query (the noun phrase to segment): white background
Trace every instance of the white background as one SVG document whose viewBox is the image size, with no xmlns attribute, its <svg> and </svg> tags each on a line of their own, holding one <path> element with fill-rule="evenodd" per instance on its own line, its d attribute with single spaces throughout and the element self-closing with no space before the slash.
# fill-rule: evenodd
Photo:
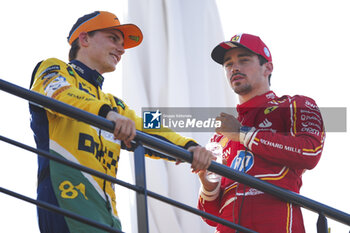
<svg viewBox="0 0 350 233">
<path fill-rule="evenodd" d="M 235 34 L 243 32 L 259 35 L 268 46 L 272 54 L 274 66 L 271 88 L 279 95 L 290 94 L 288 95 L 301 94 L 314 98 L 320 107 L 349 107 L 349 75 L 350 33 L 348 26 L 350 19 L 346 2 L 338 0 L 330 1 L 305 1 L 297 0 L 292 2 L 276 1 L 247 1 L 217 0 L 218 6 L 222 19 L 222 25 L 227 41 Z M 78 17 L 95 10 L 107 10 L 115 13 L 121 20 L 127 9 L 124 1 L 59 1 L 14 1 L 0 2 L 0 19 L 1 30 L 0 45 L 0 78 L 26 88 L 28 87 L 32 70 L 38 61 L 51 57 L 56 57 L 66 61 L 69 47 L 65 37 Z M 301 190 L 301 194 L 346 212 L 350 213 L 349 191 L 348 144 L 350 140 L 349 132 L 343 133 L 328 133 L 322 158 L 316 168 L 305 173 L 303 177 L 304 184 Z M 35 155 L 0 142 L 0 186 L 35 198 L 37 164 Z M 6 93 L 0 92 L 1 110 L 0 134 L 32 146 L 34 143 L 29 125 L 29 116 L 27 102 Z M 0 193 L 0 232 L 38 232 L 35 206 Z M 114 74 L 105 75 L 106 79 L 104 90 L 121 96 L 120 66 Z M 304 216 L 307 232 L 315 232 L 317 215 L 304 210 Z M 349 232 L 350 227 L 328 220 L 333 232 Z M 125 206 L 120 212 L 128 213 Z"/>
</svg>

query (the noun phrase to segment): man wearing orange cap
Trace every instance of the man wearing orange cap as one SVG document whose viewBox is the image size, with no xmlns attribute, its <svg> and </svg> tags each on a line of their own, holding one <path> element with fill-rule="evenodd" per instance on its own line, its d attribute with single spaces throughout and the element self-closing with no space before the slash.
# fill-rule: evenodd
<svg viewBox="0 0 350 233">
<path fill-rule="evenodd" d="M 105 118 L 115 123 L 115 129 L 113 134 L 78 121 L 48 109 L 42 109 L 35 106 L 30 106 L 31 116 L 31 125 L 38 148 L 48 151 L 58 156 L 91 168 L 111 176 L 115 177 L 117 172 L 120 149 L 133 150 L 131 143 L 136 134 L 136 129 L 142 130 L 142 120 L 121 100 L 113 95 L 102 92 L 103 78 L 102 74 L 114 71 L 126 49 L 139 45 L 142 41 L 142 32 L 136 25 L 130 24 L 121 25 L 117 17 L 113 13 L 97 11 L 78 19 L 69 33 L 68 41 L 71 46 L 69 54 L 69 64 L 54 58 L 47 59 L 39 63 L 34 70 L 31 85 L 32 90 Z M 38 187 L 37 191 L 38 199 L 58 206 L 117 229 L 121 229 L 121 225 L 117 214 L 114 187 L 112 183 L 49 160 L 45 158 L 38 157 Z M 38 208 L 38 215 L 40 231 L 53 233 L 80 232 L 104 232 L 97 229 L 58 214 Z M 151 132 L 158 137 L 187 149 L 193 152 L 192 170 L 196 172 L 209 166 L 211 161 L 211 153 L 198 145 L 194 140 L 183 137 L 166 129 L 162 132 Z M 173 159 L 146 149 L 148 156 L 155 158 Z"/>
<path fill-rule="evenodd" d="M 298 193 L 302 184 L 302 175 L 306 169 L 312 169 L 319 161 L 323 147 L 325 135 L 321 113 L 313 99 L 303 96 L 287 96 L 277 97 L 274 92 L 270 90 L 270 79 L 273 68 L 271 53 L 263 41 L 257 36 L 246 34 L 240 34 L 232 37 L 231 41 L 222 42 L 214 48 L 211 55 L 214 61 L 224 66 L 226 75 L 231 87 L 238 96 L 240 103 L 237 107 L 238 118 L 222 112 L 217 119 L 221 121 L 221 126 L 216 129 L 217 134 L 212 137 L 210 141 L 220 143 L 223 148 L 223 160 L 227 166 L 294 192 Z M 289 233 L 301 233 L 305 232 L 302 215 L 300 207 L 282 201 L 275 197 L 241 183 L 223 177 L 220 182 L 210 182 L 206 177 L 205 172 L 201 171 L 199 175 L 202 185 L 198 204 L 198 208 L 260 233 L 282 232 Z M 216 233 L 233 233 L 237 231 L 204 218 L 209 225 L 216 227 Z"/>
</svg>

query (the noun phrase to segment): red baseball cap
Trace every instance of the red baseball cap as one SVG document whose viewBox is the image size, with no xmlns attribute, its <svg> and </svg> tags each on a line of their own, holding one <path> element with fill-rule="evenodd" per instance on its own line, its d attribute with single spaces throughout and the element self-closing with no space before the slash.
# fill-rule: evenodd
<svg viewBox="0 0 350 233">
<path fill-rule="evenodd" d="M 81 32 L 88 32 L 105 29 L 115 29 L 119 30 L 123 33 L 124 37 L 124 48 L 126 49 L 134 47 L 138 45 L 142 42 L 143 36 L 141 31 L 136 25 L 132 24 L 125 24 L 121 25 L 119 19 L 113 14 L 109 12 L 103 11 L 95 11 L 95 12 L 85 15 L 78 19 L 76 23 L 73 26 L 67 38 L 70 45 L 76 40 Z"/>
<path fill-rule="evenodd" d="M 230 41 L 226 41 L 221 43 L 214 48 L 211 54 L 212 59 L 216 62 L 222 65 L 223 65 L 223 61 L 225 53 L 229 50 L 234 48 L 241 47 L 245 48 L 258 55 L 260 55 L 266 59 L 268 60 L 266 61 L 272 62 L 272 59 L 271 54 L 268 48 L 265 44 L 260 38 L 261 37 L 243 33 L 245 34 L 238 34 L 232 37 Z"/>
</svg>

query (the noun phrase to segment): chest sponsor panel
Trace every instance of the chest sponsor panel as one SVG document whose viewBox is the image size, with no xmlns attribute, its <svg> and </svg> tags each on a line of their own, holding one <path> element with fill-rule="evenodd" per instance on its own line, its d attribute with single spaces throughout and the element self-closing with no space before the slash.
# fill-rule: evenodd
<svg viewBox="0 0 350 233">
<path fill-rule="evenodd" d="M 250 151 L 244 150 L 238 150 L 237 153 L 236 157 L 233 160 L 230 167 L 234 169 L 242 172 L 246 172 L 250 170 L 253 167 L 254 163 L 254 156 Z"/>
<path fill-rule="evenodd" d="M 115 169 L 115 172 L 117 172 L 117 164 L 119 159 L 119 155 L 114 155 L 117 154 L 117 149 L 116 151 L 112 151 L 109 147 L 105 146 L 98 141 L 94 140 L 94 137 L 88 134 L 82 133 L 79 134 L 78 146 L 78 150 L 84 151 L 89 153 L 95 157 L 98 161 L 109 169 Z"/>
</svg>

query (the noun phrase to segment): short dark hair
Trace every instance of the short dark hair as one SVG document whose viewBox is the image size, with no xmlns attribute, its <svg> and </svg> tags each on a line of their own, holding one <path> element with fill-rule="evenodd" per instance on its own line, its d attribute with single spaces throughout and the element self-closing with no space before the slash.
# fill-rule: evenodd
<svg viewBox="0 0 350 233">
<path fill-rule="evenodd" d="M 268 60 L 262 56 L 260 55 L 258 55 L 260 65 L 262 66 L 264 64 L 268 62 Z M 271 86 L 271 73 L 268 78 L 269 86 Z"/>
<path fill-rule="evenodd" d="M 80 47 L 79 42 L 79 38 L 77 38 L 72 44 L 70 49 L 69 52 L 69 61 L 71 61 L 75 59 L 76 59 L 78 51 L 79 51 Z M 96 31 L 92 31 L 87 33 L 90 37 L 94 35 Z"/>
</svg>

